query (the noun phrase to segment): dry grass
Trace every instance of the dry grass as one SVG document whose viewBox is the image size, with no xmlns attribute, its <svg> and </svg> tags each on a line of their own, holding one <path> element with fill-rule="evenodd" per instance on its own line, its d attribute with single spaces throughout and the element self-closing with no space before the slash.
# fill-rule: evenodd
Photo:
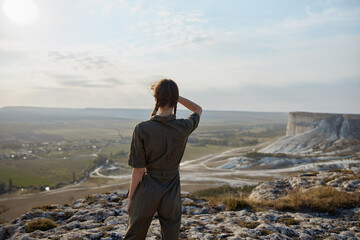
<svg viewBox="0 0 360 240">
<path fill-rule="evenodd" d="M 193 196 L 194 195 L 198 197 L 206 197 L 204 198 L 212 197 L 216 197 L 220 195 L 242 195 L 246 196 L 250 194 L 252 191 L 257 185 L 246 185 L 242 187 L 232 187 L 228 185 L 224 185 L 219 187 L 213 188 L 211 188 L 200 190 L 193 192 Z"/>
<path fill-rule="evenodd" d="M 261 230 L 261 234 L 264 236 L 266 236 L 270 234 L 275 233 L 273 231 L 269 230 L 264 227 L 263 227 L 259 230 Z"/>
<path fill-rule="evenodd" d="M 251 208 L 251 206 L 246 198 L 252 191 L 256 186 L 252 185 L 248 185 L 241 187 L 232 187 L 228 185 L 223 185 L 223 186 L 201 190 L 194 192 L 193 194 L 198 197 L 202 197 L 208 201 L 212 207 L 217 207 L 219 203 L 225 205 L 226 210 L 230 211 L 234 211 L 241 210 L 245 208 Z"/>
<path fill-rule="evenodd" d="M 224 204 L 226 209 L 226 210 L 231 211 L 236 211 L 241 210 L 245 208 L 251 208 L 251 206 L 248 201 L 244 198 L 238 198 L 230 196 L 226 196 L 222 201 L 222 204 Z"/>
<path fill-rule="evenodd" d="M 86 195 L 85 197 L 85 201 L 89 204 L 87 205 L 90 205 L 96 202 L 97 200 L 95 196 L 91 195 Z"/>
<path fill-rule="evenodd" d="M 58 226 L 58 224 L 52 220 L 48 218 L 37 218 L 26 223 L 25 226 L 25 231 L 28 233 L 38 230 L 45 231 L 54 228 Z"/>
<path fill-rule="evenodd" d="M 248 194 L 220 194 L 213 196 L 204 197 L 210 202 L 211 206 L 215 207 L 222 203 L 228 211 L 237 211 L 245 208 L 257 211 L 261 211 L 265 209 L 270 208 L 282 211 L 292 211 L 305 212 L 309 211 L 323 213 L 336 214 L 339 209 L 350 209 L 356 207 L 360 207 L 360 196 L 357 194 L 349 192 L 340 191 L 330 186 L 320 187 L 307 190 L 297 189 L 288 193 L 288 195 L 275 200 L 264 200 L 260 202 L 255 202 L 248 199 Z M 293 219 L 279 219 L 286 224 L 294 225 L 298 222 Z"/>
<path fill-rule="evenodd" d="M 39 209 L 43 211 L 52 210 L 58 208 L 56 206 L 50 205 L 43 205 L 41 206 L 37 206 L 32 208 L 35 209 Z"/>
<path fill-rule="evenodd" d="M 326 172 L 332 172 L 346 174 L 353 174 L 355 173 L 351 170 L 345 169 L 329 169 L 331 170 L 326 170 Z"/>
<path fill-rule="evenodd" d="M 347 192 L 340 191 L 332 187 L 329 186 L 325 187 L 320 187 L 311 189 L 306 191 L 298 189 L 289 193 L 287 196 L 280 198 L 276 200 L 272 200 L 262 201 L 260 204 L 264 206 L 274 208 L 278 210 L 305 211 L 311 210 L 312 211 L 332 214 L 336 214 L 339 208 L 348 209 L 360 206 L 360 196 L 356 194 Z"/>
<path fill-rule="evenodd" d="M 300 221 L 296 220 L 292 217 L 288 216 L 283 216 L 285 217 L 280 217 L 277 221 L 277 222 L 282 223 L 283 223 L 288 226 L 293 225 L 299 225 Z"/>
<path fill-rule="evenodd" d="M 0 204 L 0 214 L 5 212 L 9 210 L 9 208 L 4 205 Z"/>
<path fill-rule="evenodd" d="M 187 202 L 183 202 L 182 205 L 185 206 L 192 206 L 200 208 L 202 207 L 202 205 L 194 202 L 186 201 Z"/>
<path fill-rule="evenodd" d="M 240 227 L 253 229 L 257 227 L 257 226 L 261 224 L 258 222 L 248 222 L 250 221 L 239 220 L 237 223 L 237 225 L 241 226 Z"/>
<path fill-rule="evenodd" d="M 338 176 L 326 177 L 323 179 L 324 183 L 326 183 L 338 178 L 339 178 L 340 182 L 353 180 L 360 179 L 360 173 L 356 173 L 351 170 L 341 169 L 334 169 L 332 170 L 327 170 L 327 172 L 331 172 L 336 173 L 346 174 L 345 176 L 341 176 L 340 179 Z"/>
<path fill-rule="evenodd" d="M 331 181 L 338 178 L 337 176 L 332 176 L 334 177 L 327 177 L 323 178 L 323 182 L 326 184 Z"/>
</svg>

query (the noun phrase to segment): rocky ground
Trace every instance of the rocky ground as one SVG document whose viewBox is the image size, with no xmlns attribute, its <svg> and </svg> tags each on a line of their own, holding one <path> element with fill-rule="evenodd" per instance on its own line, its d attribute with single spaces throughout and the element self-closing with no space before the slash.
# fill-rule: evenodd
<svg viewBox="0 0 360 240">
<path fill-rule="evenodd" d="M 349 210 L 340 210 L 338 214 L 334 216 L 323 213 L 305 212 L 307 213 L 278 211 L 270 209 L 258 211 L 258 212 L 245 209 L 240 211 L 226 211 L 223 205 L 214 206 L 205 200 L 197 198 L 188 194 L 183 194 L 182 198 L 183 204 L 183 215 L 180 239 L 360 239 L 360 206 Z M 97 195 L 90 195 L 83 199 L 76 200 L 70 205 L 53 205 L 37 207 L 8 224 L 0 225 L 0 239 L 109 239 L 121 239 L 126 230 L 128 216 L 124 209 L 126 201 L 120 201 L 125 192 L 113 192 Z M 355 172 L 347 171 L 334 172 L 326 172 L 305 174 L 272 182 L 264 183 L 255 188 L 250 196 L 253 200 L 275 199 L 286 194 L 290 190 L 297 187 L 310 188 L 327 185 L 335 187 L 340 190 L 360 193 L 360 180 Z M 37 230 L 27 233 L 25 228 L 32 221 L 39 218 L 52 219 L 58 226 L 45 231 Z M 160 226 L 157 217 L 155 216 L 148 233 L 148 239 L 160 239 Z"/>
</svg>

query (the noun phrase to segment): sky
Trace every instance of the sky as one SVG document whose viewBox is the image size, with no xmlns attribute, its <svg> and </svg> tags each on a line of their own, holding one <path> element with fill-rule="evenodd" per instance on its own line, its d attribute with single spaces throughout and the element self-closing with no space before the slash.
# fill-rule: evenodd
<svg viewBox="0 0 360 240">
<path fill-rule="evenodd" d="M 171 78 L 178 84 L 181 95 L 190 99 L 202 106 L 204 110 L 223 110 L 281 112 L 298 111 L 348 113 L 360 113 L 360 0 L 305 0 L 301 1 L 275 0 L 196 0 L 47 0 L 0 0 L 0 106 L 28 106 L 82 108 L 88 107 L 103 108 L 154 108 L 154 101 L 149 91 L 149 85 L 163 78 Z"/>
</svg>

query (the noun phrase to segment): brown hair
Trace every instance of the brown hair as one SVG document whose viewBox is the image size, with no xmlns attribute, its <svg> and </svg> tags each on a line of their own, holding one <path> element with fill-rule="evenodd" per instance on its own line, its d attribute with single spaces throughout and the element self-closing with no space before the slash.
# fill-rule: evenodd
<svg viewBox="0 0 360 240">
<path fill-rule="evenodd" d="M 179 96 L 179 91 L 177 85 L 173 80 L 169 79 L 163 79 L 156 83 L 156 84 L 154 88 L 154 94 L 153 94 L 156 99 L 156 101 L 154 109 L 151 115 L 152 116 L 156 115 L 157 111 L 158 111 L 159 107 L 164 107 L 166 106 L 170 108 L 173 107 L 174 109 L 174 115 L 176 115 L 177 105 L 178 100 Z"/>
</svg>

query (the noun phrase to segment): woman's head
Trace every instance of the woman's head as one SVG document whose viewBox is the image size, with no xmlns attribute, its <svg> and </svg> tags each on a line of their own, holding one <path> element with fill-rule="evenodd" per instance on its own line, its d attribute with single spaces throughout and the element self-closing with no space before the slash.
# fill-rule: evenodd
<svg viewBox="0 0 360 240">
<path fill-rule="evenodd" d="M 179 91 L 177 85 L 173 80 L 169 79 L 163 79 L 161 80 L 155 84 L 154 89 L 154 94 L 155 100 L 156 102 L 155 107 L 151 115 L 152 116 L 156 115 L 157 112 L 160 106 L 162 108 L 166 107 L 169 108 L 174 108 L 174 114 L 176 115 L 177 104 L 179 96 Z"/>
</svg>

